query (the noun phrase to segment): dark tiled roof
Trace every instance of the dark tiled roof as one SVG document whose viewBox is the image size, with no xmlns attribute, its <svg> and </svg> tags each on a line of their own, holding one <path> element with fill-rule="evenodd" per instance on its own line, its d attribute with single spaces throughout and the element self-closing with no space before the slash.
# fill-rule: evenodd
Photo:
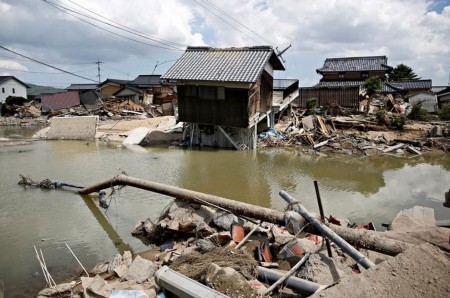
<svg viewBox="0 0 450 298">
<path fill-rule="evenodd" d="M 364 84 L 364 81 L 322 81 L 312 87 L 319 88 L 338 88 L 355 87 L 360 86 Z"/>
<path fill-rule="evenodd" d="M 67 90 L 95 90 L 97 88 L 97 84 L 72 84 L 65 89 Z"/>
<path fill-rule="evenodd" d="M 140 88 L 133 86 L 127 86 L 123 88 L 122 88 L 113 94 L 115 96 L 119 94 L 120 93 L 121 93 L 126 90 L 130 90 L 134 92 L 136 94 L 143 94 L 145 90 L 144 88 L 144 90 Z"/>
<path fill-rule="evenodd" d="M 126 85 L 131 81 L 127 80 L 111 79 L 108 78 L 97 86 L 98 87 L 100 87 L 110 83 L 110 84 L 122 86 Z"/>
<path fill-rule="evenodd" d="M 400 90 L 404 90 L 425 89 L 431 89 L 432 87 L 432 80 L 411 80 L 407 81 L 395 81 L 397 82 L 392 81 L 385 83 L 387 84 L 394 88 L 396 88 Z"/>
<path fill-rule="evenodd" d="M 387 65 L 387 56 L 370 56 L 368 57 L 358 57 L 336 58 L 327 58 L 324 63 L 323 67 L 316 70 L 319 73 L 335 72 L 358 71 L 384 71 L 393 68 Z"/>
<path fill-rule="evenodd" d="M 283 90 L 294 84 L 298 82 L 298 80 L 296 79 L 274 79 L 273 82 L 273 89 L 276 90 Z"/>
<path fill-rule="evenodd" d="M 42 106 L 51 110 L 58 110 L 71 107 L 80 105 L 80 101 L 79 97 L 78 92 L 74 91 L 67 91 L 69 92 L 60 93 L 44 96 L 42 96 L 41 100 L 41 104 Z"/>
<path fill-rule="evenodd" d="M 9 79 L 13 79 L 15 80 L 27 88 L 29 88 L 29 86 L 25 83 L 13 76 L 0 76 L 0 83 Z"/>
<path fill-rule="evenodd" d="M 215 81 L 224 82 L 256 82 L 263 70 L 267 62 L 270 62 L 275 70 L 284 70 L 284 67 L 272 48 L 268 46 L 261 46 L 257 47 L 233 48 L 224 48 L 224 49 L 205 47 L 188 47 L 184 54 L 175 63 L 160 79 L 175 80 Z"/>
<path fill-rule="evenodd" d="M 139 75 L 138 77 L 129 83 L 130 85 L 141 86 L 157 86 L 161 85 L 160 80 L 161 75 Z"/>
</svg>

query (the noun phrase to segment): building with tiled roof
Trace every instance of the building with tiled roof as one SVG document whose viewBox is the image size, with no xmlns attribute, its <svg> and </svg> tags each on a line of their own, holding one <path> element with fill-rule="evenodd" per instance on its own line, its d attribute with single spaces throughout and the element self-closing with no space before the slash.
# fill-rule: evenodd
<svg viewBox="0 0 450 298">
<path fill-rule="evenodd" d="M 274 82 L 274 72 L 285 70 L 281 61 L 272 47 L 268 46 L 256 46 L 257 47 L 223 48 L 199 47 L 188 47 L 181 57 L 173 64 L 165 74 L 161 76 L 161 80 L 177 83 L 179 120 L 190 124 L 192 136 L 189 143 L 208 145 L 216 145 L 222 147 L 251 148 L 256 146 L 256 133 L 258 125 L 264 117 L 269 117 L 269 126 L 273 125 L 274 102 L 273 98 Z M 277 82 L 279 88 L 289 89 L 289 85 L 298 84 L 298 79 L 291 82 Z M 289 101 L 284 98 L 280 101 L 280 107 L 284 108 L 285 101 L 290 103 L 294 98 Z M 293 88 L 295 92 L 299 92 L 297 88 Z M 233 136 L 240 136 L 233 140 Z"/>
<path fill-rule="evenodd" d="M 25 83 L 13 76 L 0 76 L 0 104 L 4 102 L 5 102 L 6 98 L 10 96 L 20 97 L 27 98 L 27 88 L 29 88 L 29 86 Z"/>
</svg>

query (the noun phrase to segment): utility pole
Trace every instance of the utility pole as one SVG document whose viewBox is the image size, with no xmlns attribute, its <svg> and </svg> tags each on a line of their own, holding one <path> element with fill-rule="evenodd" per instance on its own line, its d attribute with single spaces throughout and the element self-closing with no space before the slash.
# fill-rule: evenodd
<svg viewBox="0 0 450 298">
<path fill-rule="evenodd" d="M 99 57 L 98 60 L 95 62 L 92 63 L 97 64 L 98 76 L 97 74 L 98 79 L 98 83 L 101 83 L 101 73 L 100 64 L 103 64 L 103 62 L 99 60 Z"/>
</svg>

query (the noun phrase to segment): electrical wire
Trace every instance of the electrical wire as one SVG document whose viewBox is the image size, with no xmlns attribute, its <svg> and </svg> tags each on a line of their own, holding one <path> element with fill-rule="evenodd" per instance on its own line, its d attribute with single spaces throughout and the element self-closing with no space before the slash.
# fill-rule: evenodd
<svg viewBox="0 0 450 298">
<path fill-rule="evenodd" d="M 163 42 L 154 39 L 146 36 L 134 33 L 132 31 L 124 29 L 114 25 L 92 17 L 75 10 L 71 9 L 59 4 L 46 0 L 41 0 L 45 3 L 79 20 L 97 28 L 120 37 L 139 43 L 153 47 L 169 50 L 184 51 L 184 50 Z M 166 46 L 160 46 L 141 41 L 118 33 L 107 29 L 97 25 L 87 20 L 73 14 L 77 14 L 83 16 L 87 19 L 96 21 L 131 34 L 137 35 L 141 37 L 152 41 L 158 43 L 165 45 Z"/>
<path fill-rule="evenodd" d="M 254 34 L 263 40 L 269 45 L 270 45 L 274 44 L 269 41 L 263 36 L 259 34 L 229 14 L 225 11 L 220 8 L 213 3 L 207 0 L 200 0 L 202 1 L 209 4 L 212 7 L 231 20 L 232 20 L 241 26 L 246 29 L 250 32 Z"/>
<path fill-rule="evenodd" d="M 256 40 L 248 35 L 244 32 L 226 20 L 216 13 L 212 11 L 204 5 L 195 0 L 192 0 L 200 6 L 204 8 L 204 9 L 218 18 L 230 26 L 243 34 L 243 35 L 257 43 L 259 45 L 261 45 L 261 43 Z"/>
<path fill-rule="evenodd" d="M 18 72 L 32 73 L 43 74 L 62 74 L 59 72 L 43 72 L 35 71 L 21 70 L 9 68 L 6 68 L 0 67 L 0 69 L 5 70 L 13 71 Z M 73 71 L 73 73 L 87 72 L 88 71 L 97 70 L 97 68 L 94 68 L 90 69 L 77 71 Z"/>
<path fill-rule="evenodd" d="M 79 75 L 62 69 L 43 62 L 24 55 L 14 51 L 2 46 L 0 46 L 0 49 L 2 49 L 9 52 L 28 59 L 36 63 L 55 69 L 64 73 L 72 75 L 86 80 L 92 81 L 97 83 L 97 81 L 95 81 L 89 78 L 82 76 Z"/>
<path fill-rule="evenodd" d="M 87 8 L 82 6 L 79 4 L 75 2 L 70 0 L 65 0 L 91 13 L 109 21 L 117 25 L 130 30 L 138 34 L 150 36 L 145 33 L 141 32 L 130 27 L 124 25 L 113 20 L 95 12 Z M 167 40 L 166 40 L 152 36 L 151 38 L 158 40 L 169 43 L 173 45 L 182 47 L 186 47 L 187 45 L 182 44 Z M 56 0 L 60 2 L 62 1 Z"/>
</svg>

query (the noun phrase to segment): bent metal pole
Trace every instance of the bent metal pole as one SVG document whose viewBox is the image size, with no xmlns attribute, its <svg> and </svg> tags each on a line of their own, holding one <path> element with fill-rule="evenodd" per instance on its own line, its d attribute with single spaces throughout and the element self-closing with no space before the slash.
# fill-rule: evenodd
<svg viewBox="0 0 450 298">
<path fill-rule="evenodd" d="M 123 174 L 120 174 L 115 177 L 89 187 L 84 188 L 78 191 L 78 194 L 85 195 L 118 185 L 125 185 L 159 193 L 176 198 L 181 200 L 195 203 L 199 203 L 199 199 L 226 209 L 236 215 L 246 216 L 252 218 L 273 223 L 284 223 L 284 213 L 274 209 L 266 208 L 232 200 L 221 197 L 185 189 L 160 183 L 150 181 L 127 176 Z"/>
<path fill-rule="evenodd" d="M 286 192 L 282 190 L 279 193 L 282 198 L 289 204 L 292 205 L 293 210 L 297 212 L 309 222 L 311 222 L 317 230 L 319 230 L 324 236 L 328 238 L 332 241 L 346 253 L 365 268 L 368 269 L 376 265 L 372 262 L 343 239 L 329 228 L 309 213 L 308 210 Z"/>
</svg>

